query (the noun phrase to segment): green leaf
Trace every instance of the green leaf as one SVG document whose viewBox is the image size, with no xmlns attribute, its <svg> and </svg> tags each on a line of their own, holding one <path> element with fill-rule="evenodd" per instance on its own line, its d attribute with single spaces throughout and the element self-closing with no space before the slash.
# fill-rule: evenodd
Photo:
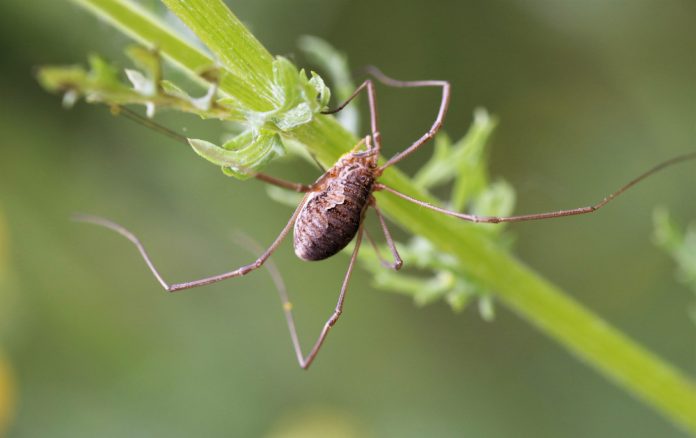
<svg viewBox="0 0 696 438">
<path fill-rule="evenodd" d="M 350 69 L 347 58 L 344 54 L 336 49 L 326 41 L 320 38 L 313 36 L 302 36 L 298 42 L 299 47 L 311 61 L 326 71 L 334 84 L 339 99 L 344 100 L 357 88 L 351 78 Z"/>
<path fill-rule="evenodd" d="M 512 186 L 506 182 L 501 180 L 490 184 L 483 188 L 471 202 L 470 213 L 481 216 L 497 216 L 501 217 L 511 215 L 515 206 L 516 194 Z M 504 246 L 509 242 L 502 234 L 506 229 L 505 224 L 478 224 L 482 231 L 488 232 L 491 236 L 502 236 L 498 241 Z"/>
<path fill-rule="evenodd" d="M 88 57 L 89 68 L 90 67 L 88 80 L 106 89 L 112 88 L 117 89 L 123 88 L 118 76 L 118 70 L 112 65 L 98 55 L 93 54 Z"/>
<path fill-rule="evenodd" d="M 450 203 L 452 208 L 457 211 L 463 211 L 464 207 L 476 196 L 482 192 L 488 184 L 488 178 L 486 154 L 486 147 L 496 124 L 495 119 L 491 118 L 484 109 L 477 109 L 474 114 L 474 121 L 465 136 L 454 144 L 444 133 L 437 136 L 435 143 L 434 152 L 431 158 L 414 177 L 416 184 L 424 188 L 430 188 L 441 185 L 453 180 L 454 184 Z"/>
<path fill-rule="evenodd" d="M 310 80 L 303 69 L 299 71 L 290 61 L 282 57 L 278 57 L 273 61 L 274 94 L 281 103 L 279 107 L 269 115 L 268 119 L 281 131 L 287 132 L 312 121 L 315 114 L 323 109 L 330 98 L 330 92 L 320 77 L 313 72 Z"/>
<path fill-rule="evenodd" d="M 508 183 L 501 180 L 488 185 L 476 198 L 473 203 L 471 211 L 475 214 L 483 216 L 507 216 L 511 214 L 514 208 L 516 195 L 512 186 Z"/>
<path fill-rule="evenodd" d="M 277 100 L 281 102 L 280 109 L 286 110 L 299 103 L 301 96 L 301 90 L 299 82 L 299 73 L 295 66 L 287 59 L 279 56 L 275 58 L 272 65 L 273 71 L 273 89 Z"/>
<path fill-rule="evenodd" d="M 182 100 L 192 100 L 193 98 L 185 91 L 170 81 L 166 80 L 160 81 L 160 86 L 165 93 L 170 96 L 175 97 Z"/>
<path fill-rule="evenodd" d="M 492 322 L 495 318 L 495 310 L 493 298 L 492 294 L 484 294 L 479 297 L 478 303 L 478 307 L 479 313 L 484 321 L 488 322 Z"/>
<path fill-rule="evenodd" d="M 474 114 L 474 121 L 466 136 L 454 146 L 451 159 L 456 168 L 456 175 L 452 192 L 451 205 L 454 210 L 461 211 L 470 200 L 484 189 L 488 183 L 486 147 L 497 123 L 484 109 L 477 109 Z"/>
<path fill-rule="evenodd" d="M 152 50 L 139 45 L 129 45 L 125 51 L 126 55 L 133 61 L 134 65 L 147 74 L 151 81 L 157 86 L 162 78 L 161 60 L 159 54 L 156 50 Z"/>
<path fill-rule="evenodd" d="M 64 92 L 73 91 L 78 88 L 79 84 L 87 82 L 87 73 L 83 67 L 75 65 L 73 66 L 44 66 L 38 70 L 37 79 L 42 87 L 47 90 L 53 92 Z"/>
<path fill-rule="evenodd" d="M 466 307 L 474 294 L 470 291 L 460 287 L 457 287 L 446 294 L 445 300 L 450 307 L 455 313 L 459 313 L 463 311 Z"/>
<path fill-rule="evenodd" d="M 323 79 L 316 72 L 312 71 L 311 73 L 311 77 L 308 82 L 311 87 L 316 91 L 316 99 L 319 105 L 319 109 L 321 110 L 325 109 L 328 105 L 331 97 L 331 91 L 326 85 Z"/>
<path fill-rule="evenodd" d="M 297 127 L 310 122 L 313 117 L 313 111 L 307 103 L 303 102 L 296 106 L 280 113 L 272 118 L 275 125 L 282 131 L 289 131 Z"/>
<path fill-rule="evenodd" d="M 99 56 L 92 54 L 89 58 L 89 71 L 83 67 L 74 65 L 68 66 L 50 66 L 39 68 L 37 75 L 37 79 L 42 86 L 49 91 L 59 93 L 69 93 L 70 97 L 66 98 L 67 103 L 73 104 L 78 98 L 83 96 L 89 101 L 100 101 L 109 95 L 113 95 L 120 99 L 125 95 L 132 94 L 132 90 L 119 81 L 117 70 Z"/>
<path fill-rule="evenodd" d="M 429 189 L 442 184 L 452 179 L 456 174 L 457 166 L 451 161 L 452 151 L 452 143 L 450 138 L 446 133 L 442 132 L 436 136 L 434 143 L 434 149 L 432 157 L 419 170 L 414 177 L 415 184 L 426 189 Z"/>
<path fill-rule="evenodd" d="M 671 252 L 675 252 L 682 246 L 684 239 L 684 235 L 678 228 L 677 224 L 675 223 L 666 209 L 657 207 L 653 212 L 654 234 L 655 242 L 663 248 Z"/>
<path fill-rule="evenodd" d="M 299 47 L 309 60 L 327 74 L 338 101 L 343 103 L 357 87 L 351 77 L 350 69 L 346 55 L 339 51 L 326 41 L 314 36 L 302 36 L 298 42 Z M 360 136 L 360 117 L 357 101 L 342 110 L 336 116 L 341 125 L 356 136 Z M 324 105 L 328 105 L 330 96 L 323 96 L 320 100 Z"/>
<path fill-rule="evenodd" d="M 133 85 L 136 92 L 146 97 L 153 97 L 157 96 L 160 90 L 160 83 L 162 79 L 161 64 L 159 55 L 156 50 L 147 49 L 141 46 L 133 45 L 126 48 L 126 54 L 133 62 L 138 67 L 146 73 L 144 74 L 137 70 L 130 69 L 126 69 L 126 74 L 128 78 Z M 155 109 L 155 102 L 146 103 L 148 116 L 153 118 Z"/>
<path fill-rule="evenodd" d="M 221 166 L 225 174 L 242 180 L 249 178 L 262 169 L 274 158 L 284 153 L 284 148 L 279 135 L 271 131 L 265 130 L 245 131 L 224 144 L 219 146 L 207 141 L 198 139 L 189 139 L 189 143 L 197 154 L 216 165 Z"/>
<path fill-rule="evenodd" d="M 215 101 L 218 88 L 216 83 L 209 84 L 208 92 L 203 96 L 195 99 L 172 82 L 160 79 L 161 72 L 160 61 L 158 52 L 131 45 L 127 50 L 128 56 L 144 70 L 126 69 L 125 73 L 130 85 L 120 79 L 117 69 L 98 56 L 92 55 L 89 59 L 89 71 L 79 66 L 55 67 L 42 67 L 38 73 L 38 79 L 42 86 L 51 92 L 64 92 L 64 106 L 71 107 L 82 95 L 88 103 L 104 103 L 111 106 L 118 106 L 130 104 L 146 105 L 148 116 L 152 117 L 156 107 L 170 108 L 194 114 L 204 118 L 214 118 L 239 121 L 245 119 L 245 109 L 237 107 L 217 105 Z M 203 73 L 207 77 L 214 76 L 209 68 Z"/>
</svg>

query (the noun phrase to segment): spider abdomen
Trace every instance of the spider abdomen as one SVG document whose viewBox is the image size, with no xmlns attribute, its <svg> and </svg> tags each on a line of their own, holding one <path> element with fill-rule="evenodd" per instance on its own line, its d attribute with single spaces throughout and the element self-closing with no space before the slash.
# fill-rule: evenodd
<svg viewBox="0 0 696 438">
<path fill-rule="evenodd" d="M 300 258 L 307 261 L 316 261 L 325 259 L 335 254 L 347 246 L 357 233 L 362 220 L 363 212 L 369 200 L 374 180 L 374 174 L 372 168 L 356 163 L 349 166 L 337 169 L 337 175 L 328 179 L 320 190 L 309 194 L 296 220 L 294 227 L 294 247 L 296 255 Z"/>
</svg>

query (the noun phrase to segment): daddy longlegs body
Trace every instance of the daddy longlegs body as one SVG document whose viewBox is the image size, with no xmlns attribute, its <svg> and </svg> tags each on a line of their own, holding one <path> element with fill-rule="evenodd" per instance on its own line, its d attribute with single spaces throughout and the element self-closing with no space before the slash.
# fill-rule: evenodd
<svg viewBox="0 0 696 438">
<path fill-rule="evenodd" d="M 678 156 L 657 165 L 630 181 L 595 204 L 572 209 L 504 217 L 484 217 L 448 210 L 408 196 L 377 181 L 384 171 L 407 157 L 434 137 L 442 126 L 450 100 L 450 82 L 440 80 L 400 81 L 388 77 L 372 66 L 368 71 L 378 81 L 388 86 L 403 88 L 432 87 L 441 88 L 441 101 L 437 116 L 429 130 L 407 148 L 390 158 L 382 165 L 378 164 L 382 144 L 379 130 L 374 82 L 370 79 L 365 80 L 348 99 L 336 108 L 322 114 L 332 114 L 341 110 L 363 91 L 367 92 L 371 132 L 313 183 L 308 185 L 287 181 L 262 173 L 254 173 L 255 178 L 267 183 L 305 194 L 302 200 L 272 244 L 253 262 L 228 272 L 195 280 L 178 283 L 169 283 L 162 277 L 139 239 L 127 229 L 104 218 L 81 215 L 76 219 L 103 226 L 119 233 L 131 241 L 137 248 L 151 272 L 166 291 L 173 292 L 194 288 L 245 275 L 261 267 L 279 246 L 293 228 L 295 253 L 301 260 L 312 261 L 323 260 L 337 253 L 355 239 L 355 245 L 343 280 L 335 309 L 329 317 L 309 353 L 304 356 L 296 330 L 290 301 L 275 269 L 270 270 L 280 294 L 297 360 L 301 368 L 306 369 L 313 363 L 329 332 L 342 314 L 349 283 L 361 245 L 364 233 L 375 248 L 375 243 L 363 227 L 363 221 L 369 209 L 374 210 L 393 258 L 393 262 L 381 261 L 386 267 L 396 270 L 401 268 L 402 262 L 385 220 L 373 195 L 374 191 L 385 191 L 404 200 L 435 211 L 467 221 L 486 223 L 517 222 L 586 214 L 597 211 L 618 196 L 644 179 L 664 168 L 696 157 L 696 152 Z M 122 107 L 123 114 L 187 144 L 186 138 Z"/>
</svg>

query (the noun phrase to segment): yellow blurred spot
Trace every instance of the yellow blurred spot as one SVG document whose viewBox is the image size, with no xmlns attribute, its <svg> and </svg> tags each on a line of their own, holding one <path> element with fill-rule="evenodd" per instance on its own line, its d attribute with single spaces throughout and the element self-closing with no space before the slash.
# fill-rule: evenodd
<svg viewBox="0 0 696 438">
<path fill-rule="evenodd" d="M 8 362 L 0 355 L 0 436 L 5 436 L 5 432 L 6 432 L 13 416 L 14 402 L 14 388 L 12 376 Z"/>
<path fill-rule="evenodd" d="M 290 311 L 293 309 L 293 304 L 290 302 L 286 302 L 288 303 L 284 303 L 283 307 L 285 311 L 289 312 Z"/>
<path fill-rule="evenodd" d="M 9 264 L 9 235 L 2 211 L 0 209 L 0 336 L 11 321 L 12 294 L 11 294 Z M 0 437 L 4 437 L 9 427 L 10 422 L 14 416 L 15 396 L 13 376 L 10 367 L 9 363 L 0 350 Z"/>
<path fill-rule="evenodd" d="M 373 435 L 367 433 L 362 423 L 350 413 L 335 408 L 323 406 L 312 406 L 303 408 L 291 410 L 279 418 L 265 437 L 270 438 L 365 438 Z"/>
</svg>

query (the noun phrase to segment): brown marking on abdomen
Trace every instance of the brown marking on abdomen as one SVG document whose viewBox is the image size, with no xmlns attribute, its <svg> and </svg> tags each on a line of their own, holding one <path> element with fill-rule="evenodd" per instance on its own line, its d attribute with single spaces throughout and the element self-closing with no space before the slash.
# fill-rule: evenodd
<svg viewBox="0 0 696 438">
<path fill-rule="evenodd" d="M 327 180 L 323 189 L 315 193 L 310 194 L 298 216 L 294 228 L 294 247 L 296 255 L 300 258 L 307 261 L 316 261 L 325 259 L 335 254 L 347 246 L 357 233 L 362 219 L 363 212 L 368 202 L 374 180 L 373 170 L 357 163 L 341 169 L 337 176 Z"/>
</svg>

